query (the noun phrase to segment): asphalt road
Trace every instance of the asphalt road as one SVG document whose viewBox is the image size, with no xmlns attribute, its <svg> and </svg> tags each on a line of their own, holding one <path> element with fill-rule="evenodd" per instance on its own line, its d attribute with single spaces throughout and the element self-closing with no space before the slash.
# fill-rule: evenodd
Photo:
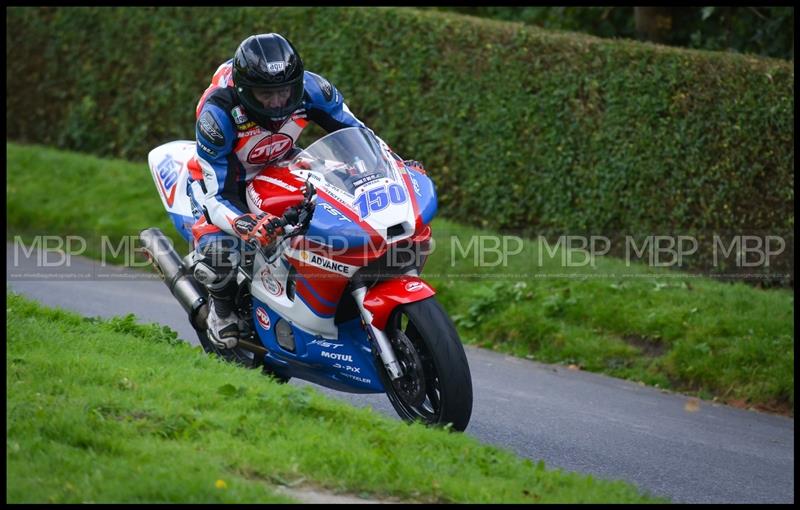
<svg viewBox="0 0 800 510">
<path fill-rule="evenodd" d="M 794 503 L 794 419 L 704 402 L 694 407 L 687 397 L 609 377 L 524 360 L 473 347 L 466 347 L 474 385 L 474 404 L 472 418 L 466 433 L 487 444 L 502 447 L 535 461 L 544 460 L 547 466 L 594 475 L 598 478 L 626 480 L 655 495 L 669 497 L 673 502 L 710 503 Z M 43 262 L 65 262 L 57 253 L 37 261 L 38 251 L 28 256 L 7 242 L 7 283 L 10 288 L 50 306 L 73 310 L 85 315 L 106 317 L 134 313 L 143 322 L 157 322 L 174 328 L 183 339 L 197 345 L 197 340 L 179 304 L 173 299 L 165 285 L 149 273 L 101 266 L 98 262 L 72 256 L 69 267 L 43 267 Z M 369 406 L 389 416 L 398 418 L 384 395 L 352 395 L 312 385 L 324 393 L 359 406 Z M 311 384 L 293 379 L 292 384 Z"/>
</svg>

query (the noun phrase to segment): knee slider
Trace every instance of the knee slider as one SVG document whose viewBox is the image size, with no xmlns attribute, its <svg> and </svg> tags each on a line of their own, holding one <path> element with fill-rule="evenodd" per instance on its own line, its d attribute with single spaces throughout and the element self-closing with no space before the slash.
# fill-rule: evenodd
<svg viewBox="0 0 800 510">
<path fill-rule="evenodd" d="M 237 249 L 223 246 L 215 242 L 204 249 L 202 253 L 203 257 L 196 265 L 194 271 L 194 276 L 197 281 L 210 288 L 220 288 L 226 285 L 231 279 L 235 275 L 235 271 L 239 264 L 240 256 Z"/>
<path fill-rule="evenodd" d="M 208 287 L 219 283 L 223 283 L 229 276 L 230 271 L 218 271 L 214 268 L 204 262 L 198 262 L 195 267 L 194 274 L 195 279 L 200 283 Z"/>
</svg>

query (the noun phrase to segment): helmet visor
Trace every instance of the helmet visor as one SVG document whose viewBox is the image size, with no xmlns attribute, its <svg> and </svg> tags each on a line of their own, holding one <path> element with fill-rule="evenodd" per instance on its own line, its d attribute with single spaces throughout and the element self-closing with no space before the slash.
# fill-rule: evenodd
<svg viewBox="0 0 800 510">
<path fill-rule="evenodd" d="M 296 82 L 277 87 L 245 87 L 240 89 L 240 95 L 245 105 L 246 109 L 250 110 L 258 116 L 267 117 L 276 119 L 288 116 L 299 107 L 302 101 L 304 89 L 302 80 L 296 80 Z"/>
</svg>

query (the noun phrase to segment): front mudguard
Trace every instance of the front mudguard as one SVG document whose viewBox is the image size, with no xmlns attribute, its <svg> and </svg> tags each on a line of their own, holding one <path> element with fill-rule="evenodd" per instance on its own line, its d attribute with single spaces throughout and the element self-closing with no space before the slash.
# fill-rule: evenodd
<svg viewBox="0 0 800 510">
<path fill-rule="evenodd" d="M 426 282 L 419 277 L 409 276 L 404 276 L 378 283 L 366 292 L 364 306 L 372 315 L 372 325 L 383 331 L 393 310 L 400 305 L 420 301 L 435 295 L 435 290 Z"/>
</svg>

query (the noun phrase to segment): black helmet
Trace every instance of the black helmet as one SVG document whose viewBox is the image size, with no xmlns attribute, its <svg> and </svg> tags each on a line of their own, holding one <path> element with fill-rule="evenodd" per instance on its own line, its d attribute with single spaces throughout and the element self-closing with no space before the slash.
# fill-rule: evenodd
<svg viewBox="0 0 800 510">
<path fill-rule="evenodd" d="M 244 40 L 236 50 L 233 60 L 233 80 L 240 99 L 248 115 L 258 123 L 265 126 L 283 120 L 302 104 L 304 92 L 304 69 L 302 61 L 297 51 L 289 41 L 279 34 L 270 33 L 251 36 Z"/>
</svg>

